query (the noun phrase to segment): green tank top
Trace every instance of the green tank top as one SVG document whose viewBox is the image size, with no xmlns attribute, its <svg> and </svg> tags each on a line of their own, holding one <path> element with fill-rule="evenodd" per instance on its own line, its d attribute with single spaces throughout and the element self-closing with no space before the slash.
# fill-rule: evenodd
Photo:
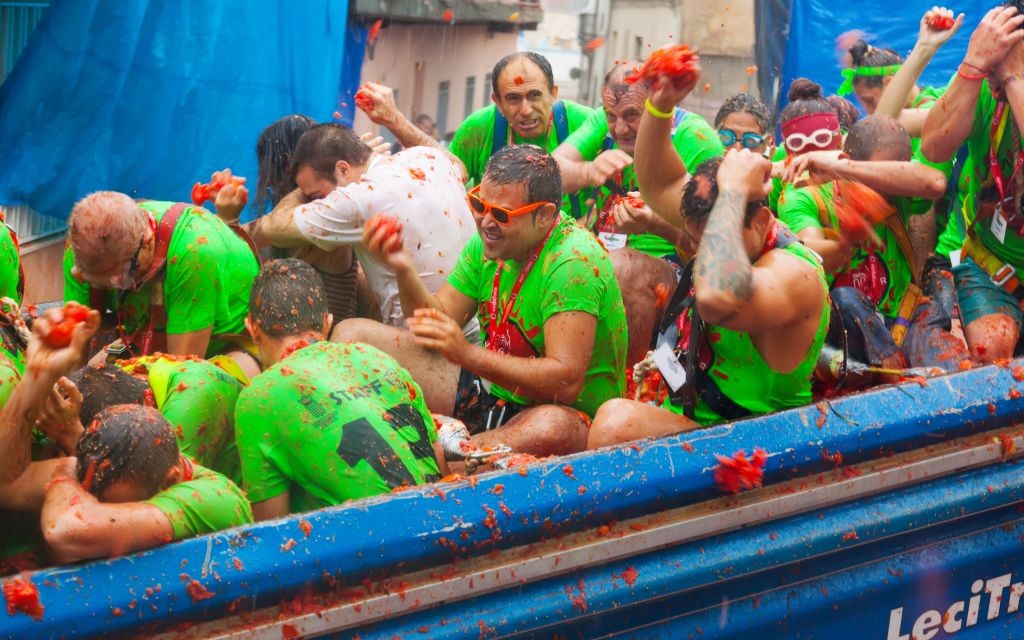
<svg viewBox="0 0 1024 640">
<path fill-rule="evenodd" d="M 748 334 L 710 325 L 706 327 L 705 332 L 714 354 L 714 360 L 708 374 L 724 395 L 747 410 L 754 416 L 808 404 L 812 401 L 811 376 L 826 337 L 830 319 L 830 304 L 824 304 L 817 332 L 803 359 L 795 369 L 788 373 L 780 373 L 772 369 L 764 360 Z M 827 301 L 827 285 L 823 269 L 816 255 L 802 243 L 794 242 L 781 249 L 814 265 Z M 701 426 L 723 422 L 724 418 L 711 409 L 698 394 L 694 418 Z M 666 399 L 665 407 L 680 414 L 683 409 Z"/>
</svg>

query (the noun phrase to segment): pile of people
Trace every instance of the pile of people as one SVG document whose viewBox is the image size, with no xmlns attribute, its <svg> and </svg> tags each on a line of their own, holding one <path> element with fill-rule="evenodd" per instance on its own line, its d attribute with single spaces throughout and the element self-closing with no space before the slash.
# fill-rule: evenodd
<svg viewBox="0 0 1024 640">
<path fill-rule="evenodd" d="M 938 7 L 921 17 L 919 41 L 908 57 L 858 41 L 840 93 L 854 92 L 867 114 L 808 79 L 794 80 L 777 123 L 768 107 L 747 93 L 726 100 L 712 124 L 684 106 L 700 77 L 698 59 L 679 46 L 658 52 L 685 61 L 679 68 L 619 61 L 608 71 L 597 110 L 559 98 L 549 61 L 532 51 L 507 55 L 492 70 L 493 104 L 469 116 L 446 147 L 398 111 L 391 88 L 370 82 L 361 89 L 360 107 L 399 141 L 395 149 L 345 128 L 292 114 L 268 126 L 257 141 L 256 219 L 239 223 L 249 197 L 243 181 L 226 173 L 212 180 L 212 212 L 192 204 L 141 200 L 106 190 L 87 195 L 73 207 L 68 223 L 64 309 L 47 309 L 27 329 L 19 311 L 22 282 L 15 238 L 0 226 L 1 337 L 0 482 L 0 574 L 40 565 L 123 554 L 211 531 L 416 486 L 484 465 L 504 466 L 679 432 L 804 405 L 821 397 L 920 374 L 935 375 L 1014 356 L 1024 324 L 1019 269 L 1024 268 L 1024 151 L 1024 13 L 1015 1 L 989 11 L 969 39 L 962 62 L 946 88 L 916 86 L 932 55 L 955 36 L 964 19 Z"/>
</svg>

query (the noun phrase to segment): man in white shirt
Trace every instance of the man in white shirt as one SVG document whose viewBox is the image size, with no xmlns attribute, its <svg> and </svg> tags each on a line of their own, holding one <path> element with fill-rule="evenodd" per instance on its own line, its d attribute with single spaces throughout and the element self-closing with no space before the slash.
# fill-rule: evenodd
<svg viewBox="0 0 1024 640">
<path fill-rule="evenodd" d="M 271 214 L 261 219 L 255 231 L 273 245 L 287 248 L 311 244 L 326 250 L 342 245 L 352 245 L 366 275 L 368 283 L 379 300 L 383 322 L 398 327 L 405 327 L 395 273 L 372 259 L 360 244 L 364 223 L 373 215 L 383 213 L 398 219 L 419 274 L 431 292 L 440 289 L 457 260 L 462 248 L 475 233 L 476 226 L 468 206 L 460 167 L 444 151 L 426 147 L 411 147 L 392 156 L 375 155 L 350 128 L 336 124 L 320 124 L 307 131 L 300 140 L 293 155 L 292 170 L 298 189 L 280 201 Z M 478 334 L 478 326 L 475 320 L 465 327 L 467 336 Z"/>
</svg>

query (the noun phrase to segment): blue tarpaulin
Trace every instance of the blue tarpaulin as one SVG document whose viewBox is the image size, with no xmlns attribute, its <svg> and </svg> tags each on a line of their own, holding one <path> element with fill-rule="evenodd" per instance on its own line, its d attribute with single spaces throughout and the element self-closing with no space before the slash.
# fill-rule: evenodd
<svg viewBox="0 0 1024 640">
<path fill-rule="evenodd" d="M 779 109 L 785 106 L 787 89 L 794 78 L 807 77 L 821 84 L 827 95 L 835 93 L 843 79 L 840 74 L 844 50 L 837 46 L 840 36 L 858 30 L 866 34 L 865 39 L 872 45 L 892 48 L 905 57 L 913 47 L 918 35 L 920 17 L 935 4 L 933 0 L 913 0 L 895 4 L 889 0 L 862 0 L 850 5 L 822 0 L 759 0 L 758 5 L 758 61 L 762 71 L 761 91 L 770 104 L 776 100 Z M 986 12 L 998 3 L 993 1 L 966 0 L 950 7 L 966 14 L 964 26 L 937 54 L 922 76 L 920 85 L 945 86 L 965 54 L 970 35 Z M 778 77 L 778 86 L 773 82 Z"/>
<path fill-rule="evenodd" d="M 348 26 L 348 0 L 219 0 L 215 2 L 196 0 L 79 0 L 53 2 L 0 93 L 0 204 L 27 205 L 46 215 L 65 218 L 76 200 L 93 190 L 112 189 L 142 198 L 188 200 L 192 183 L 209 179 L 211 172 L 227 167 L 256 183 L 255 142 L 263 127 L 285 114 L 304 113 L 320 121 L 330 120 L 335 110 L 351 121 L 351 99 L 339 105 L 358 86 L 363 47 L 361 29 Z"/>
</svg>

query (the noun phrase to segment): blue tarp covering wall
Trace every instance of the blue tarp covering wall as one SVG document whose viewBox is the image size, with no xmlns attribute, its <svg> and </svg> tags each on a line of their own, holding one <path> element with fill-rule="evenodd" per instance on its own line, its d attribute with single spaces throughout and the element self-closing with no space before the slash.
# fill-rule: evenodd
<svg viewBox="0 0 1024 640">
<path fill-rule="evenodd" d="M 892 48 L 905 57 L 909 53 L 917 39 L 920 17 L 935 4 L 934 0 L 911 0 L 894 4 L 891 0 L 860 0 L 854 3 L 838 3 L 832 0 L 757 0 L 758 45 L 757 50 L 762 95 L 771 103 L 776 99 L 779 110 L 786 105 L 785 97 L 790 83 L 796 77 L 808 77 L 822 85 L 827 95 L 835 93 L 842 81 L 840 73 L 844 50 L 837 48 L 837 37 L 857 29 L 866 33 L 865 39 L 873 45 Z M 920 84 L 938 86 L 946 84 L 965 54 L 970 35 L 987 11 L 998 3 L 993 1 L 965 0 L 949 7 L 966 14 L 964 26 L 938 53 L 923 75 Z"/>
<path fill-rule="evenodd" d="M 255 141 L 262 128 L 283 115 L 301 112 L 321 121 L 330 120 L 336 110 L 351 121 L 351 96 L 358 84 L 363 52 L 362 28 L 348 26 L 348 0 L 173 0 L 77 0 L 53 2 L 0 94 L 0 204 L 25 204 L 46 215 L 65 218 L 76 199 L 96 189 L 113 189 L 141 198 L 187 200 L 193 181 L 207 181 L 213 171 L 228 167 L 256 183 Z"/>
</svg>

